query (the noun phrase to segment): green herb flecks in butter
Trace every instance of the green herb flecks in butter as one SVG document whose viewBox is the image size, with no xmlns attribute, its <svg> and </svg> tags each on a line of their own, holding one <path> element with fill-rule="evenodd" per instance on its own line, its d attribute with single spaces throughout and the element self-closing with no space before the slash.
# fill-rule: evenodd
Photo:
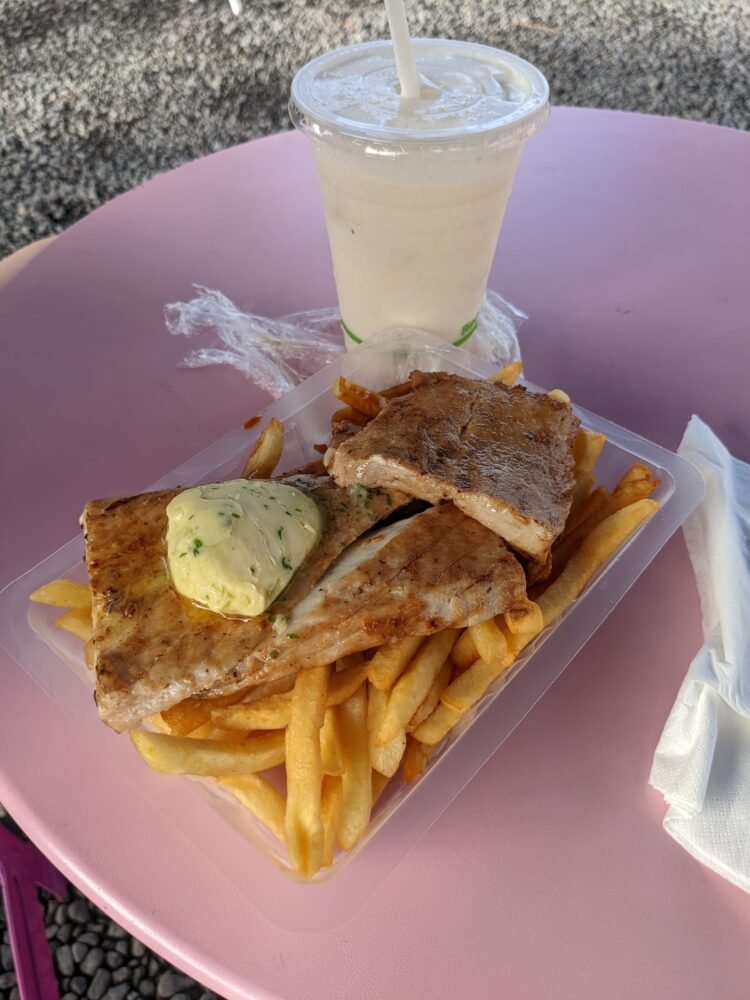
<svg viewBox="0 0 750 1000">
<path fill-rule="evenodd" d="M 174 586 L 181 594 L 219 613 L 249 617 L 262 614 L 287 585 L 319 540 L 323 524 L 322 515 L 315 501 L 298 489 L 278 482 L 235 480 L 227 483 L 196 487 L 179 493 L 167 507 L 167 558 Z"/>
</svg>

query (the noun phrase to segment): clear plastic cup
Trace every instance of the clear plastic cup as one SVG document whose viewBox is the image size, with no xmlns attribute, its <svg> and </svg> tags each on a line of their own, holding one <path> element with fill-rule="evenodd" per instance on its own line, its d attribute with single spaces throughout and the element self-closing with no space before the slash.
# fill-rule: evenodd
<svg viewBox="0 0 750 1000">
<path fill-rule="evenodd" d="M 474 331 L 515 172 L 526 141 L 542 127 L 548 116 L 548 85 L 542 74 L 528 62 L 498 49 L 467 42 L 419 39 L 412 41 L 418 72 L 424 82 L 420 99 L 401 102 L 392 42 L 380 41 L 334 50 L 306 64 L 294 77 L 289 111 L 294 125 L 311 138 L 320 177 L 342 321 L 350 347 L 394 326 L 416 326 L 454 344 L 464 344 Z"/>
</svg>

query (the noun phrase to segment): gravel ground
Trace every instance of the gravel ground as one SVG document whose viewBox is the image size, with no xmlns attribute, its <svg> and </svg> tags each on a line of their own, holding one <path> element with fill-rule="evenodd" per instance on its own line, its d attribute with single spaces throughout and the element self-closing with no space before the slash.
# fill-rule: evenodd
<svg viewBox="0 0 750 1000">
<path fill-rule="evenodd" d="M 236 19 L 222 0 L 0 0 L 0 257 L 32 240 L 57 232 L 113 196 L 178 163 L 287 126 L 286 99 L 294 68 L 332 46 L 382 36 L 387 29 L 381 0 L 363 0 L 355 6 L 340 0 L 245 0 L 245 13 Z M 410 5 L 414 34 L 466 38 L 510 48 L 534 62 L 548 75 L 555 103 L 609 107 L 702 120 L 745 129 L 750 127 L 750 3 L 725 0 L 606 0 L 601 4 L 572 0 L 507 0 L 501 5 L 482 0 L 413 0 Z M 150 997 L 207 1000 L 215 996 L 161 961 L 72 889 L 66 902 L 45 899 L 46 920 L 63 1000 L 137 1000 Z M 0 1000 L 18 997 L 4 916 L 0 907 Z"/>
<path fill-rule="evenodd" d="M 60 230 L 109 198 L 180 162 L 287 126 L 286 100 L 293 70 L 305 60 L 333 46 L 385 35 L 386 23 L 382 0 L 245 0 L 245 12 L 237 19 L 223 0 L 0 0 L 0 229 L 0 256 L 29 241 Z M 557 103 L 619 108 L 703 120 L 744 128 L 750 127 L 750 4 L 743 0 L 506 0 L 501 5 L 484 0 L 409 0 L 414 34 L 466 38 L 500 45 L 527 56 L 547 74 Z"/>
</svg>

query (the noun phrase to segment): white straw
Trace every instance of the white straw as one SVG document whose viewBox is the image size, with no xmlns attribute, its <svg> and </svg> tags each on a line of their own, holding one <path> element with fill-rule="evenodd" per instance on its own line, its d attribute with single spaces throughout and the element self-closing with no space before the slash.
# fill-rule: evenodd
<svg viewBox="0 0 750 1000">
<path fill-rule="evenodd" d="M 384 0 L 394 49 L 395 57 L 401 88 L 401 97 L 407 99 L 417 99 L 420 95 L 421 81 L 417 72 L 410 40 L 404 4 L 404 0 Z"/>
</svg>

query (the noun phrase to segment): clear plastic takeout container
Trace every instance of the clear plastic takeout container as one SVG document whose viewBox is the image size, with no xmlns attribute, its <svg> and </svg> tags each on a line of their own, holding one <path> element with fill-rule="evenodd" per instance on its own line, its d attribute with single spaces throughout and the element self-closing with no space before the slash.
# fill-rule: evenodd
<svg viewBox="0 0 750 1000">
<path fill-rule="evenodd" d="M 92 740 L 99 755 L 107 755 L 113 766 L 113 780 L 127 780 L 162 811 L 176 826 L 175 851 L 184 835 L 267 917 L 289 930 L 316 931 L 332 928 L 351 918 L 527 714 L 703 497 L 704 483 L 698 471 L 680 457 L 589 412 L 575 408 L 585 427 L 604 433 L 608 439 L 597 467 L 597 481 L 610 488 L 635 460 L 651 466 L 662 482 L 655 496 L 662 506 L 608 563 L 554 626 L 542 633 L 451 734 L 430 761 L 422 779 L 412 786 L 393 779 L 375 808 L 370 828 L 361 843 L 310 882 L 302 882 L 290 871 L 283 848 L 249 812 L 207 780 L 156 775 L 141 761 L 126 735 L 117 736 L 99 721 L 91 694 L 93 679 L 83 660 L 81 643 L 52 624 L 60 611 L 28 602 L 29 594 L 47 581 L 64 576 L 85 580 L 82 539 L 79 535 L 0 593 L 0 643 Z M 486 362 L 419 332 L 400 331 L 337 359 L 266 409 L 264 418 L 276 417 L 285 424 L 285 445 L 279 471 L 297 467 L 317 456 L 312 445 L 327 439 L 332 412 L 340 406 L 330 390 L 339 373 L 375 389 L 403 381 L 412 369 L 443 370 L 471 377 L 486 377 L 494 369 Z M 251 442 L 244 430 L 230 432 L 154 485 L 155 489 L 238 477 Z M 60 669 L 60 657 L 71 669 Z"/>
</svg>

